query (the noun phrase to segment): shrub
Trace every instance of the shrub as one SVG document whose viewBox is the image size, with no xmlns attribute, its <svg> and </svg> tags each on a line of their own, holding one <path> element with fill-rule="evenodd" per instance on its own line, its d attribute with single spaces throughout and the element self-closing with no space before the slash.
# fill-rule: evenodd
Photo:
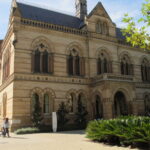
<svg viewBox="0 0 150 150">
<path fill-rule="evenodd" d="M 108 120 L 91 121 L 88 125 L 87 130 L 86 128 L 87 137 L 92 140 L 95 140 L 101 142 L 105 142 L 113 144 L 121 145 L 125 146 L 124 145 L 128 146 L 129 145 L 139 145 L 143 144 L 149 146 L 150 146 L 150 118 L 148 117 L 141 117 L 129 116 L 125 116 L 127 117 L 122 117 L 114 119 Z"/>
<path fill-rule="evenodd" d="M 75 115 L 76 115 L 75 123 L 77 126 L 77 128 L 81 129 L 85 129 L 87 124 L 87 119 L 86 118 L 88 114 L 88 113 L 85 106 L 83 106 L 82 101 L 79 100 L 78 102 L 77 109 L 78 110 Z"/>
<path fill-rule="evenodd" d="M 41 131 L 37 128 L 27 127 L 29 128 L 25 128 L 17 129 L 14 133 L 19 135 L 20 134 L 26 134 L 39 133 Z"/>
</svg>

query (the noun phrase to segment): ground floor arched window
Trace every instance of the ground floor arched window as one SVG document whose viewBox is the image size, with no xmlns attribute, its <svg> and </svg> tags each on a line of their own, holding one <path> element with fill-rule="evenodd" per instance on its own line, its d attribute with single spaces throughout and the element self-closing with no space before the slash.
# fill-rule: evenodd
<svg viewBox="0 0 150 150">
<path fill-rule="evenodd" d="M 34 112 L 37 104 L 39 104 L 39 95 L 36 93 L 34 93 L 32 99 L 32 112 Z"/>
<path fill-rule="evenodd" d="M 99 95 L 96 95 L 94 98 L 94 104 L 93 102 L 94 106 L 93 110 L 94 112 L 94 119 L 99 119 L 103 118 L 103 105 L 101 99 Z"/>
<path fill-rule="evenodd" d="M 50 103 L 49 96 L 50 95 L 46 94 L 44 96 L 44 102 L 43 111 L 45 114 L 49 114 L 50 112 Z"/>
<path fill-rule="evenodd" d="M 117 92 L 114 97 L 114 112 L 116 117 L 119 116 L 123 115 L 127 115 L 128 113 L 126 99 L 125 95 L 121 92 Z"/>
</svg>

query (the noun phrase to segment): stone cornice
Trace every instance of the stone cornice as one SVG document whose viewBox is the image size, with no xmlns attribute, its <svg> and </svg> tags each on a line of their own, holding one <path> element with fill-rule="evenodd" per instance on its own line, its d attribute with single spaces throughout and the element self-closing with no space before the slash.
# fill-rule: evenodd
<svg viewBox="0 0 150 150">
<path fill-rule="evenodd" d="M 21 24 L 30 26 L 39 27 L 41 28 L 54 30 L 68 33 L 75 34 L 82 36 L 87 36 L 87 31 L 75 29 L 76 28 L 71 28 L 63 26 L 51 24 L 38 21 L 31 20 L 27 19 L 21 18 Z"/>
</svg>

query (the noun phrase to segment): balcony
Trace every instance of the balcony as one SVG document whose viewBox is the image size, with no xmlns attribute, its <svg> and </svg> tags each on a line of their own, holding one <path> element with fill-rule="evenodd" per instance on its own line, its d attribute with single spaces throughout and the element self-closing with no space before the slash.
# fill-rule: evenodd
<svg viewBox="0 0 150 150">
<path fill-rule="evenodd" d="M 119 82 L 117 81 L 122 82 L 133 82 L 134 80 L 134 76 L 128 75 L 113 74 L 109 73 L 104 73 L 106 74 L 102 74 L 97 76 L 93 78 L 91 78 L 91 83 L 94 84 L 92 83 L 97 83 L 103 81 L 115 81 Z"/>
</svg>

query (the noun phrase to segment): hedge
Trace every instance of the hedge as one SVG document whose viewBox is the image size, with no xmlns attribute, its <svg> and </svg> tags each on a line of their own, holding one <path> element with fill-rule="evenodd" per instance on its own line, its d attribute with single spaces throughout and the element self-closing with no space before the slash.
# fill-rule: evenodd
<svg viewBox="0 0 150 150">
<path fill-rule="evenodd" d="M 106 142 L 112 144 L 126 146 L 133 145 L 131 146 L 145 145 L 150 148 L 150 117 L 143 117 L 129 116 L 125 116 L 127 117 L 122 117 L 114 119 L 109 120 L 105 120 L 91 121 L 88 125 L 87 129 L 86 130 L 87 137 L 92 140 L 102 142 Z"/>
</svg>

